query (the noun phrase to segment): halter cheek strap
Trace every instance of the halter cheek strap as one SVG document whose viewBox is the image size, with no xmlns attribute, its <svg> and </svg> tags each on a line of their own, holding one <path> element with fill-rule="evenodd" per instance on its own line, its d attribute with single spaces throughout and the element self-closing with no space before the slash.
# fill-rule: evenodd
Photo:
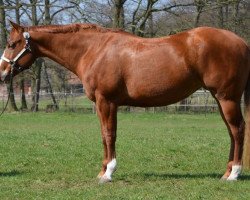
<svg viewBox="0 0 250 200">
<path fill-rule="evenodd" d="M 11 60 L 7 58 L 3 55 L 2 55 L 1 59 L 10 64 L 11 66 L 11 74 L 15 68 L 17 70 L 19 71 L 23 70 L 21 66 L 17 66 L 17 61 L 23 56 L 26 51 L 29 52 L 31 52 L 31 50 L 29 42 L 30 34 L 28 32 L 24 32 L 23 35 L 23 36 L 25 40 L 25 45 L 23 49 L 18 53 L 16 57 Z"/>
</svg>

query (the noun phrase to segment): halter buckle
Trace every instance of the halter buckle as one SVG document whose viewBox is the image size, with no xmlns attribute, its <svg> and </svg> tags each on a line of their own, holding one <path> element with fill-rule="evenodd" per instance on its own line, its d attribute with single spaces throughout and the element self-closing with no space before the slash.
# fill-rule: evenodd
<svg viewBox="0 0 250 200">
<path fill-rule="evenodd" d="M 27 41 L 30 37 L 30 36 L 29 32 L 23 32 L 23 36 Z"/>
</svg>

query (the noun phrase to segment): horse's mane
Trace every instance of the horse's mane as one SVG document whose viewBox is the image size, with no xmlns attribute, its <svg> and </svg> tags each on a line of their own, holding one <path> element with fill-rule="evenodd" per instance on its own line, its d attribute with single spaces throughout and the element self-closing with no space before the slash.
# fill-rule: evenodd
<svg viewBox="0 0 250 200">
<path fill-rule="evenodd" d="M 42 32 L 53 33 L 72 33 L 87 30 L 93 30 L 99 32 L 115 32 L 128 33 L 120 29 L 105 28 L 94 24 L 82 24 L 76 23 L 78 24 L 62 25 L 51 25 L 33 26 L 27 27 L 28 31 Z"/>
</svg>

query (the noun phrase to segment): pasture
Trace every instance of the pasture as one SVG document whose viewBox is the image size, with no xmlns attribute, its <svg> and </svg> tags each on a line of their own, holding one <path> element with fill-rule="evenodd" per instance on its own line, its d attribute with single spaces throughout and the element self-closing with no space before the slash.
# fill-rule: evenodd
<svg viewBox="0 0 250 200">
<path fill-rule="evenodd" d="M 224 172 L 228 156 L 229 138 L 225 125 L 218 114 L 198 115 L 185 114 L 147 113 L 119 113 L 118 120 L 117 157 L 118 169 L 113 178 L 113 182 L 105 185 L 99 185 L 96 177 L 101 167 L 102 153 L 102 146 L 99 122 L 96 115 L 92 114 L 66 113 L 41 113 L 5 114 L 0 120 L 0 199 L 231 199 L 250 199 L 250 171 L 244 171 L 240 181 L 234 182 L 225 182 L 219 180 Z"/>
</svg>

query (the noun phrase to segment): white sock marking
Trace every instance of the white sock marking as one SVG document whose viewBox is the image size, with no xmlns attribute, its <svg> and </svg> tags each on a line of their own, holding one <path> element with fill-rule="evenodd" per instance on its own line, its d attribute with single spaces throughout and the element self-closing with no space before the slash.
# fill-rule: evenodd
<svg viewBox="0 0 250 200">
<path fill-rule="evenodd" d="M 241 172 L 242 168 L 242 166 L 240 165 L 233 165 L 232 168 L 232 170 L 229 177 L 228 176 L 227 180 L 237 180 L 237 179 Z"/>
<path fill-rule="evenodd" d="M 114 159 L 111 160 L 113 161 L 111 161 L 107 164 L 107 168 L 105 173 L 104 176 L 105 177 L 109 179 L 109 180 L 113 179 L 111 177 L 114 172 L 116 169 L 117 163 L 115 157 Z"/>
</svg>

